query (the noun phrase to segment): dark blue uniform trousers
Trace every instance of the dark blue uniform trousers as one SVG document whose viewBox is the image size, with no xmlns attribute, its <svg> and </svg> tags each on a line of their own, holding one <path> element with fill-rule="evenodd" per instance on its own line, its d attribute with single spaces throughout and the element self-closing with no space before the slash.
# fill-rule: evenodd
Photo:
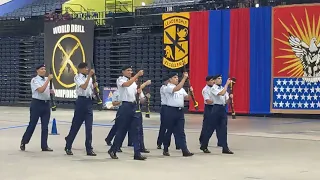
<svg viewBox="0 0 320 180">
<path fill-rule="evenodd" d="M 165 105 L 161 105 L 160 116 L 160 127 L 157 141 L 157 145 L 160 146 L 163 144 L 164 139 L 166 130 L 165 125 L 166 114 L 165 114 L 167 106 Z M 177 142 L 176 134 L 177 133 L 173 132 L 175 140 L 176 148 L 180 148 Z"/>
<path fill-rule="evenodd" d="M 203 137 L 204 132 L 205 134 L 205 129 L 207 128 L 208 124 L 209 121 L 210 123 L 210 119 L 214 118 L 212 116 L 212 111 L 213 105 L 209 105 L 205 104 L 204 113 L 203 118 L 204 116 L 203 121 L 202 128 L 199 139 L 199 140 L 201 144 Z M 216 127 L 216 136 L 218 140 L 218 141 L 217 145 L 219 146 L 221 145 L 219 141 L 219 137 L 221 134 L 220 129 L 221 129 L 220 125 L 219 127 Z"/>
<path fill-rule="evenodd" d="M 123 101 L 121 106 L 119 108 L 118 113 L 119 111 L 119 116 L 116 123 L 117 123 L 117 130 L 113 145 L 111 146 L 110 150 L 114 153 L 118 152 L 117 151 L 121 146 L 125 137 L 127 132 L 131 129 L 132 131 L 132 137 L 134 149 L 134 153 L 136 157 L 137 156 L 141 155 L 140 148 L 141 147 L 140 143 L 140 139 L 139 132 L 141 127 L 139 125 L 142 120 L 141 115 L 142 117 L 141 112 L 136 112 L 137 108 L 137 107 L 136 103 L 127 102 Z"/>
<path fill-rule="evenodd" d="M 211 119 L 207 121 L 206 126 L 204 129 L 202 144 L 201 146 L 207 148 L 208 146 L 209 141 L 215 129 L 219 128 L 220 129 L 220 133 L 218 133 L 218 142 L 220 143 L 221 147 L 226 148 L 228 147 L 227 140 L 227 114 L 225 106 L 221 105 L 213 105 L 212 110 L 210 115 Z"/>
<path fill-rule="evenodd" d="M 168 151 L 168 149 L 170 146 L 171 139 L 172 133 L 175 133 L 176 135 L 176 141 L 177 145 L 181 148 L 182 152 L 187 152 L 188 150 L 186 142 L 186 137 L 184 129 L 185 121 L 183 109 L 181 108 L 167 106 L 166 111 L 166 117 L 164 121 L 165 123 L 165 127 L 167 131 L 166 131 L 164 139 L 164 151 Z"/>
<path fill-rule="evenodd" d="M 138 114 L 139 118 L 138 123 L 138 137 L 140 146 L 140 150 L 143 150 L 147 148 L 145 148 L 144 139 L 143 125 L 143 121 L 142 114 L 140 111 Z M 132 129 L 131 129 L 128 133 L 130 133 L 131 130 L 131 135 L 134 130 Z"/>
<path fill-rule="evenodd" d="M 116 116 L 115 120 L 115 124 L 114 124 L 109 132 L 109 133 L 106 138 L 105 141 L 107 142 L 111 142 L 115 136 L 118 128 L 117 127 L 117 120 L 119 116 L 119 112 L 118 110 Z M 132 145 L 133 144 L 132 141 L 132 133 L 130 129 L 128 132 L 128 145 Z"/>
<path fill-rule="evenodd" d="M 27 144 L 28 144 L 32 136 L 38 121 L 40 117 L 41 119 L 41 148 L 44 149 L 48 147 L 47 143 L 48 135 L 48 126 L 50 118 L 51 111 L 50 109 L 50 105 L 49 101 L 45 101 L 34 99 L 32 99 L 30 107 L 30 119 L 29 124 L 22 138 L 22 143 Z"/>
<path fill-rule="evenodd" d="M 92 109 L 93 103 L 91 98 L 87 98 L 85 97 L 79 96 L 75 103 L 75 109 L 71 127 L 68 135 L 66 138 L 66 147 L 67 149 L 71 149 L 75 138 L 82 124 L 85 122 L 85 131 L 86 137 L 85 144 L 87 152 L 92 150 L 92 133 L 93 115 L 93 111 Z"/>
</svg>

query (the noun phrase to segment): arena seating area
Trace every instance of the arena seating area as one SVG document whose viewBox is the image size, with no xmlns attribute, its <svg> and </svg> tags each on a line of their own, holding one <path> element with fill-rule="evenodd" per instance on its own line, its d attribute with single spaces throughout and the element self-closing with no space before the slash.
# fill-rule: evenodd
<svg viewBox="0 0 320 180">
<path fill-rule="evenodd" d="M 153 79 L 154 81 L 150 89 L 152 96 L 151 98 L 152 104 L 151 110 L 159 111 L 160 105 L 160 97 L 158 91 L 161 85 L 162 75 L 169 71 L 165 67 L 161 65 L 163 53 L 163 29 L 161 13 L 166 12 L 226 8 L 225 2 L 200 1 L 187 1 L 182 4 L 181 1 L 171 0 L 156 0 L 149 5 L 137 7 L 134 14 L 118 15 L 114 13 L 111 18 L 101 18 L 110 12 L 107 12 L 103 15 L 95 16 L 89 16 L 85 19 L 92 19 L 105 22 L 96 24 L 94 43 L 94 61 L 97 73 L 97 77 L 102 90 L 103 86 L 114 86 L 122 65 L 129 63 L 134 64 L 136 69 L 143 67 L 149 67 L 145 74 L 144 79 Z M 43 27 L 34 24 L 43 24 L 44 20 L 43 15 L 49 12 L 53 12 L 57 9 L 61 9 L 66 0 L 34 0 L 32 2 L 4 15 L 12 17 L 30 16 L 38 16 L 38 19 L 28 19 L 21 21 L 0 20 L 0 24 L 12 23 L 12 27 L 17 29 L 9 29 L 3 28 L 0 32 L 0 61 L 5 65 L 4 71 L 0 72 L 1 93 L 0 100 L 0 104 L 21 104 L 29 102 L 31 99 L 29 82 L 34 73 L 34 65 L 44 61 L 44 41 L 43 34 L 37 31 L 43 32 Z M 74 102 L 65 102 L 59 101 L 57 105 L 72 105 Z M 241 2 L 249 7 L 254 5 L 253 1 Z M 21 33 L 30 29 L 33 33 L 32 36 Z M 237 5 L 229 8 L 235 8 L 239 6 L 238 1 L 227 1 Z M 155 5 L 164 4 L 171 4 L 170 8 L 157 6 Z M 68 11 L 74 18 L 78 13 L 72 13 L 72 11 Z M 15 31 L 20 33 L 12 35 Z M 268 3 L 274 3 L 274 1 L 268 1 Z M 31 28 L 39 28 L 34 30 Z"/>
</svg>

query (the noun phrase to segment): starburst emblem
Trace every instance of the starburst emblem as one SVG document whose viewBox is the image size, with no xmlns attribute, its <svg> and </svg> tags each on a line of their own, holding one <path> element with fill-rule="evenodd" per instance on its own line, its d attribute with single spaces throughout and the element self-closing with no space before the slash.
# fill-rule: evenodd
<svg viewBox="0 0 320 180">
<path fill-rule="evenodd" d="M 292 77 L 302 77 L 303 80 L 307 82 L 320 82 L 320 16 L 316 17 L 313 15 L 310 21 L 307 10 L 305 8 L 305 19 L 300 18 L 301 24 L 292 13 L 291 14 L 294 24 L 285 24 L 279 17 L 279 21 L 288 33 L 282 33 L 283 36 L 275 39 L 280 42 L 287 46 L 287 48 L 280 48 L 278 49 L 287 53 L 284 55 L 274 57 L 277 59 L 282 59 L 286 60 L 283 63 L 287 66 L 283 68 L 278 72 L 285 72 Z"/>
</svg>

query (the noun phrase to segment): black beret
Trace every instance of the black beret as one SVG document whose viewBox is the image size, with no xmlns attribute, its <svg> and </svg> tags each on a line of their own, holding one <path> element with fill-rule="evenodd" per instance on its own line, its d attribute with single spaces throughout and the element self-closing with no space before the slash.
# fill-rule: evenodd
<svg viewBox="0 0 320 180">
<path fill-rule="evenodd" d="M 81 69 L 88 67 L 88 64 L 84 62 L 80 62 L 82 63 L 79 63 L 78 68 Z"/>
<path fill-rule="evenodd" d="M 41 69 L 39 68 L 45 67 L 45 64 L 40 64 L 42 65 L 37 65 L 36 68 L 36 70 Z"/>
<path fill-rule="evenodd" d="M 130 65 L 124 65 L 121 69 L 122 71 L 123 69 L 123 71 L 128 69 L 133 67 Z"/>
<path fill-rule="evenodd" d="M 166 81 L 170 79 L 170 77 L 168 76 L 164 76 L 163 79 L 163 81 Z"/>
<path fill-rule="evenodd" d="M 220 74 L 218 74 L 214 76 L 213 75 L 212 79 L 215 80 L 220 77 L 222 77 L 222 75 Z"/>
<path fill-rule="evenodd" d="M 169 73 L 168 77 L 169 79 L 175 76 L 178 76 L 178 73 L 176 72 L 173 72 Z"/>
<path fill-rule="evenodd" d="M 207 76 L 206 79 L 206 81 L 209 81 L 213 79 L 215 77 L 213 76 Z"/>
</svg>

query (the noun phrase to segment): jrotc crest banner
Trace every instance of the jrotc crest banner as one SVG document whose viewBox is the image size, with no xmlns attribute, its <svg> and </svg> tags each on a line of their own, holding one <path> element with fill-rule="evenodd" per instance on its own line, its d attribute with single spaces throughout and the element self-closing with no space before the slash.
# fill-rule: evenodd
<svg viewBox="0 0 320 180">
<path fill-rule="evenodd" d="M 164 50 L 163 65 L 171 69 L 176 69 L 180 68 L 184 65 L 188 64 L 189 52 L 189 24 L 190 16 L 188 12 L 182 13 L 175 13 L 163 14 L 162 17 L 164 28 L 163 36 L 164 36 L 163 43 L 164 41 Z"/>
<path fill-rule="evenodd" d="M 75 89 L 74 77 L 78 72 L 77 67 L 80 62 L 86 62 L 90 67 L 93 57 L 94 25 L 94 21 L 74 20 L 70 21 L 66 21 L 50 22 L 45 23 L 45 62 L 48 73 L 50 70 L 54 77 L 53 83 L 55 88 L 55 95 L 57 99 L 61 98 L 65 100 L 72 100 L 76 98 Z"/>
<path fill-rule="evenodd" d="M 273 40 L 272 91 L 271 112 L 276 113 L 297 113 L 302 114 L 306 113 L 319 114 L 320 102 L 320 21 L 319 4 L 305 6 L 301 5 L 297 6 L 279 7 L 273 8 Z"/>
</svg>

